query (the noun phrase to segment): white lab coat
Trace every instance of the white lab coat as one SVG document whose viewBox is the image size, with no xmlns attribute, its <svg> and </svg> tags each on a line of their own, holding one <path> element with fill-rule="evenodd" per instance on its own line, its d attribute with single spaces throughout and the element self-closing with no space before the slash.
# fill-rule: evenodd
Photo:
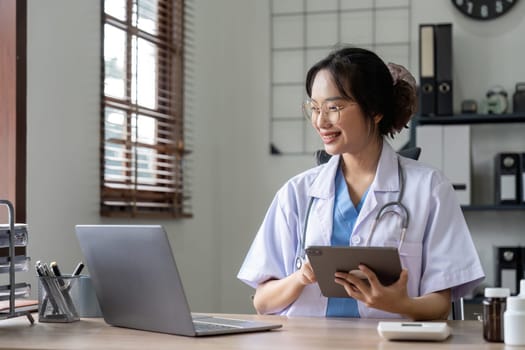
<svg viewBox="0 0 525 350">
<path fill-rule="evenodd" d="M 401 165 L 405 176 L 405 191 L 402 202 L 407 208 L 410 216 L 406 237 L 400 251 L 402 265 L 409 271 L 408 294 L 414 297 L 445 289 L 452 288 L 453 301 L 472 290 L 484 277 L 483 269 L 452 186 L 442 173 L 420 162 L 400 156 Z M 335 193 L 335 176 L 341 156 L 334 156 L 325 164 L 308 170 L 290 179 L 276 194 L 238 274 L 239 279 L 253 287 L 270 279 L 281 279 L 296 271 L 295 262 L 300 250 L 300 241 L 309 198 L 315 196 L 308 222 L 305 245 L 330 245 L 333 223 L 333 212 Z M 397 154 L 385 140 L 375 177 L 355 224 L 349 245 L 364 246 L 378 210 L 386 203 L 397 200 L 399 192 L 399 183 Z M 327 298 L 322 296 L 318 284 L 314 283 L 305 287 L 299 298 L 279 313 L 285 315 L 326 316 Z M 399 246 L 401 228 L 400 215 L 386 214 L 376 227 L 370 242 L 370 246 Z M 363 303 L 358 302 L 360 316 L 370 318 L 394 318 L 401 316 L 366 307 Z"/>
</svg>

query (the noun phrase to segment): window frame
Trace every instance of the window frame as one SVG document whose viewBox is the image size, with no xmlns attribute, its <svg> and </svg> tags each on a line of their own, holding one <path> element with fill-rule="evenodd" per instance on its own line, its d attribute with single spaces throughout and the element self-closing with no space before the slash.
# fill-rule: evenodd
<svg viewBox="0 0 525 350">
<path fill-rule="evenodd" d="M 125 19 L 120 19 L 105 12 L 105 0 L 101 0 L 102 24 L 101 84 L 100 187 L 100 215 L 110 217 L 124 217 L 187 218 L 192 217 L 189 190 L 186 182 L 186 157 L 190 153 L 185 142 L 185 127 L 183 110 L 184 62 L 183 48 L 184 40 L 184 0 L 157 0 L 156 33 L 150 33 L 140 26 L 138 14 L 133 13 L 134 8 L 139 9 L 140 0 L 125 0 Z M 106 26 L 117 28 L 125 33 L 124 74 L 124 97 L 120 98 L 106 95 L 105 88 L 106 75 L 105 52 L 105 38 Z M 141 95 L 133 95 L 133 81 L 138 85 L 139 68 L 147 65 L 138 63 L 139 40 L 144 40 L 155 48 L 156 85 L 155 106 L 151 108 L 140 104 Z M 123 113 L 125 139 L 119 140 L 105 137 L 110 133 L 106 121 L 108 107 Z M 109 145 L 117 145 L 120 142 L 124 151 L 121 181 L 117 175 L 110 180 L 109 172 L 110 166 L 108 153 Z M 155 135 L 150 142 L 142 142 L 139 136 L 140 118 L 155 121 Z M 155 162 L 147 161 L 148 165 L 156 165 L 150 171 L 154 180 L 145 180 L 144 175 L 147 171 L 140 171 L 140 150 L 150 152 L 154 155 Z"/>
<path fill-rule="evenodd" d="M 27 125 L 27 33 L 27 0 L 2 0 L 0 4 L 0 53 L 0 91 L 5 91 L 0 97 L 0 199 L 8 200 L 13 204 L 15 211 L 15 222 L 26 222 L 27 213 L 26 209 L 27 165 L 27 137 L 26 133 Z M 0 223 L 8 223 L 8 212 L 0 207 Z"/>
</svg>

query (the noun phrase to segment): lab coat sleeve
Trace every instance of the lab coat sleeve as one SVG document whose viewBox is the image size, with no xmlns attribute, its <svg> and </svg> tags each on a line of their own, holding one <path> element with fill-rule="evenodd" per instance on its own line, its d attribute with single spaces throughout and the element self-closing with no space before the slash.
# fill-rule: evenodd
<svg viewBox="0 0 525 350">
<path fill-rule="evenodd" d="M 456 196 L 451 184 L 441 177 L 432 191 L 431 202 L 429 207 L 428 220 L 423 245 L 423 262 L 420 289 L 420 295 L 451 288 L 452 294 L 452 300 L 456 300 L 468 293 L 483 280 L 484 274 L 481 263 Z"/>
<path fill-rule="evenodd" d="M 271 279 L 280 279 L 285 277 L 293 272 L 293 263 L 297 249 L 298 242 L 297 229 L 300 226 L 297 219 L 297 210 L 293 210 L 295 206 L 291 189 L 285 186 L 275 197 L 268 210 L 261 226 L 252 244 L 237 276 L 240 280 L 254 288 L 261 283 Z"/>
</svg>

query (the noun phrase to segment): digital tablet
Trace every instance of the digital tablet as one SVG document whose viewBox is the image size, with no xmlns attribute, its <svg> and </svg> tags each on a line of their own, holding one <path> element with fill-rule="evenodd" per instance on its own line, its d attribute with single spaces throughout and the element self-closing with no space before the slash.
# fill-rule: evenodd
<svg viewBox="0 0 525 350">
<path fill-rule="evenodd" d="M 391 284 L 397 281 L 401 272 L 401 265 L 397 247 L 364 247 L 350 246 L 346 247 L 324 246 L 311 246 L 306 249 L 306 253 L 311 264 L 322 293 L 326 297 L 348 297 L 348 294 L 342 286 L 334 282 L 336 271 L 342 272 L 355 271 L 355 274 L 365 279 L 367 279 L 358 268 L 359 264 L 363 264 L 375 272 L 380 282 L 386 286 Z"/>
</svg>

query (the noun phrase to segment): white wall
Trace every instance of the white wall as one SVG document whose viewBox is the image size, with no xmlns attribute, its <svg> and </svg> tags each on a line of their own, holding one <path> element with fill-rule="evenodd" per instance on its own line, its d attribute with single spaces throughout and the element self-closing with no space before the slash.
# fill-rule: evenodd
<svg viewBox="0 0 525 350">
<path fill-rule="evenodd" d="M 164 224 L 169 233 L 191 305 L 195 311 L 235 312 L 252 312 L 250 300 L 251 289 L 241 284 L 235 277 L 245 254 L 275 192 L 286 179 L 313 164 L 311 157 L 270 156 L 268 150 L 269 124 L 269 3 L 261 0 L 193 0 L 194 44 L 193 96 L 190 108 L 193 128 L 193 220 L 154 222 Z M 74 233 L 74 225 L 80 223 L 153 223 L 148 221 L 113 220 L 103 219 L 98 216 L 99 176 L 99 109 L 100 45 L 99 40 L 100 2 L 80 0 L 28 0 L 28 222 L 30 230 L 29 252 L 33 260 L 58 261 L 65 269 L 72 268 L 81 257 Z M 519 2 L 512 13 L 493 23 L 482 24 L 468 20 L 455 13 L 449 1 L 419 0 L 412 4 L 413 46 L 412 71 L 417 73 L 417 24 L 425 22 L 454 22 L 455 103 L 464 98 L 479 98 L 491 84 L 500 83 L 511 92 L 516 81 L 525 81 L 524 66 L 520 60 L 525 51 L 522 44 L 525 33 L 525 3 Z M 467 213 L 468 222 L 488 273 L 492 282 L 492 243 L 524 244 L 523 213 Z M 36 287 L 33 270 L 26 275 Z M 525 151 L 524 140 L 517 143 Z"/>
<path fill-rule="evenodd" d="M 158 223 L 151 221 L 104 219 L 98 215 L 99 199 L 100 51 L 100 2 L 80 0 L 28 0 L 28 120 L 27 125 L 28 153 L 27 217 L 30 233 L 29 253 L 33 261 L 40 260 L 48 262 L 55 260 L 61 265 L 63 270 L 72 269 L 82 257 L 74 232 L 74 224 L 117 223 Z M 220 306 L 220 277 L 218 273 L 221 263 L 219 257 L 220 232 L 216 223 L 221 214 L 217 209 L 220 184 L 217 170 L 222 166 L 216 152 L 218 139 L 210 136 L 211 131 L 216 129 L 217 118 L 198 118 L 194 121 L 197 137 L 195 144 L 194 209 L 195 219 L 178 221 L 173 220 L 159 222 L 165 225 L 180 264 L 181 272 L 188 288 L 190 301 L 196 310 L 218 310 Z M 198 107 L 195 114 L 205 116 L 210 114 Z M 33 269 L 26 278 L 35 281 Z M 214 92 L 202 90 L 205 94 Z"/>
</svg>

